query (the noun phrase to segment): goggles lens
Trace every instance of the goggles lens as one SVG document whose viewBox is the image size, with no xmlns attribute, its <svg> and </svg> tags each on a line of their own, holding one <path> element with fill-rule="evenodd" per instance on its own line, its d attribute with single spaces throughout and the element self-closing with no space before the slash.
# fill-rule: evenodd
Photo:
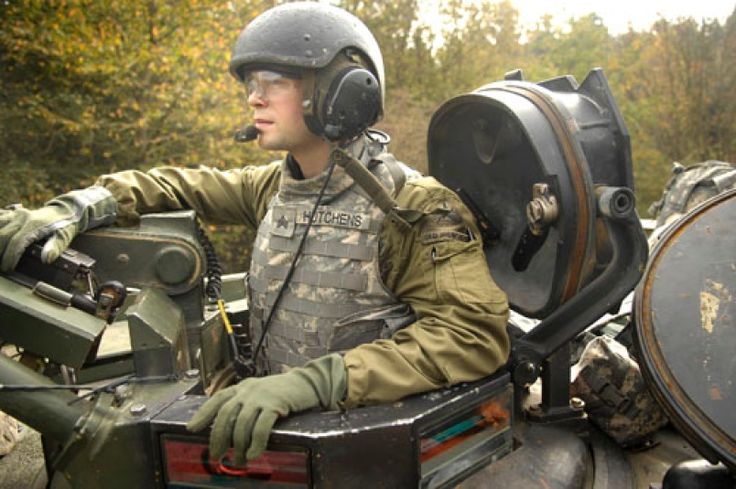
<svg viewBox="0 0 736 489">
<path fill-rule="evenodd" d="M 244 81 L 246 89 L 247 98 L 254 94 L 260 98 L 265 98 L 270 99 L 279 97 L 293 90 L 297 86 L 298 79 L 277 72 L 264 70 L 262 71 L 254 71 L 247 74 Z"/>
</svg>

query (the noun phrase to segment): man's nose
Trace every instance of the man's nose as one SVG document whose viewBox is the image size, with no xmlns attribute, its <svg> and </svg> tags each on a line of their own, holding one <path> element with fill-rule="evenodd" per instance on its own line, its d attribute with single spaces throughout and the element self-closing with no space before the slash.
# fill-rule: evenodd
<svg viewBox="0 0 736 489">
<path fill-rule="evenodd" d="M 260 92 L 260 90 L 253 90 L 248 93 L 247 102 L 249 106 L 254 107 L 261 107 L 266 105 L 266 100 Z"/>
</svg>

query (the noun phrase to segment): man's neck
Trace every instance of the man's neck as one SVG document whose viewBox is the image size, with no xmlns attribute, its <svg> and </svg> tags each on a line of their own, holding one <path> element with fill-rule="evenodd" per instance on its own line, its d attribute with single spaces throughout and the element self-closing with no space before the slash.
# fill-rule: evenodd
<svg viewBox="0 0 736 489">
<path fill-rule="evenodd" d="M 292 156 L 299 166 L 304 177 L 308 179 L 316 176 L 323 172 L 328 166 L 331 147 L 326 141 L 320 141 L 319 144 L 314 144 L 307 147 L 291 151 Z"/>
</svg>

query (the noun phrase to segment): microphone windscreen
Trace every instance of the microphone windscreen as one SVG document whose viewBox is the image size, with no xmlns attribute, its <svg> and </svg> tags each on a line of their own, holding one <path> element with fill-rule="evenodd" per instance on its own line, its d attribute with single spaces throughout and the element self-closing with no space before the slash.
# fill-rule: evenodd
<svg viewBox="0 0 736 489">
<path fill-rule="evenodd" d="M 253 124 L 242 128 L 235 131 L 234 136 L 235 141 L 240 143 L 249 142 L 257 139 L 259 132 L 257 128 Z"/>
</svg>

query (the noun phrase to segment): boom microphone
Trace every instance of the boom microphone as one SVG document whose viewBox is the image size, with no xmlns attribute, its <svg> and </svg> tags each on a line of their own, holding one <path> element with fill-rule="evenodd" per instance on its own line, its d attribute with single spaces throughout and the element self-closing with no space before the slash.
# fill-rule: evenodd
<svg viewBox="0 0 736 489">
<path fill-rule="evenodd" d="M 259 132 L 257 128 L 253 125 L 249 125 L 234 131 L 234 140 L 239 143 L 243 143 L 252 141 L 257 139 Z"/>
</svg>

